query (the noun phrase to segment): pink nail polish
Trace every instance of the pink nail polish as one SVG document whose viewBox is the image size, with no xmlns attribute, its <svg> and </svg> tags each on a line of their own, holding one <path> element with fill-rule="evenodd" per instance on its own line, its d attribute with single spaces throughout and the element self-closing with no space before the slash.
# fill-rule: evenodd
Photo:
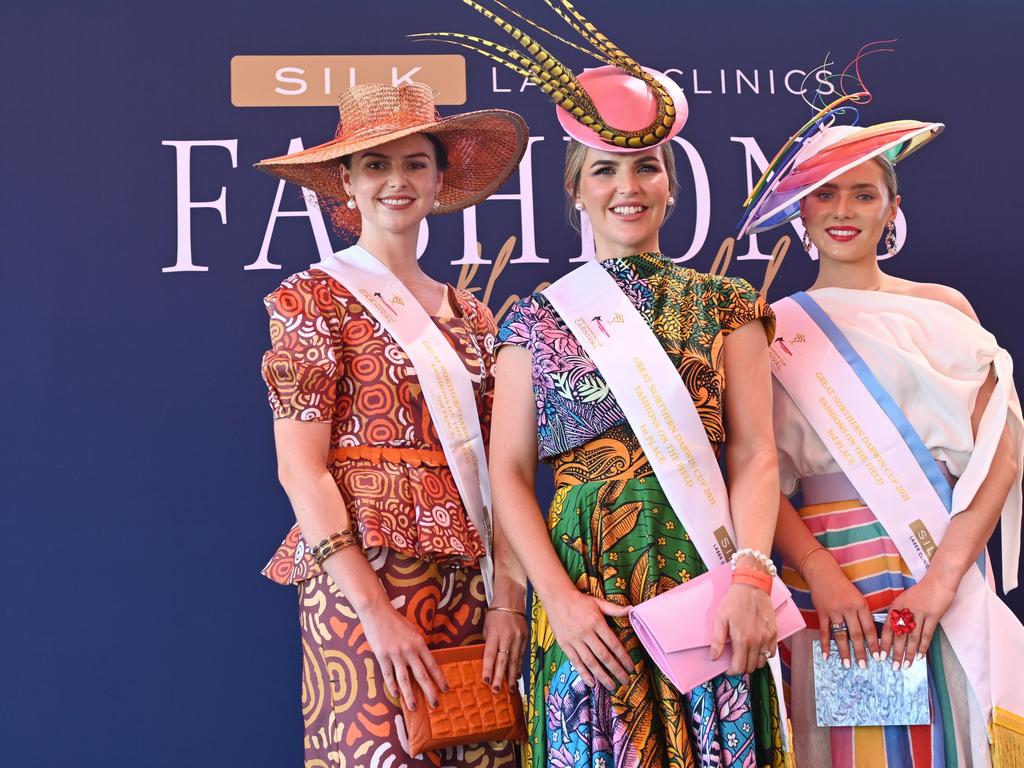
<svg viewBox="0 0 1024 768">
<path fill-rule="evenodd" d="M 851 661 L 848 659 L 843 659 L 843 667 L 847 669 L 851 668 Z"/>
<path fill-rule="evenodd" d="M 893 671 L 896 671 L 900 669 L 900 665 L 899 661 L 894 660 L 892 663 L 892 667 Z"/>
<path fill-rule="evenodd" d="M 861 670 L 866 669 L 867 665 L 865 660 L 858 660 L 858 665 Z"/>
</svg>

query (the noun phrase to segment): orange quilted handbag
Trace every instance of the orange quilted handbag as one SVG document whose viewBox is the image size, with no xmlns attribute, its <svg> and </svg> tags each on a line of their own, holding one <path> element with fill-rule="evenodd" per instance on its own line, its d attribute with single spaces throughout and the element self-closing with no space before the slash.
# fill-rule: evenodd
<svg viewBox="0 0 1024 768">
<path fill-rule="evenodd" d="M 413 712 L 401 701 L 409 742 L 409 751 L 411 756 L 452 746 L 504 740 L 522 741 L 526 734 L 522 700 L 519 692 L 504 685 L 500 693 L 494 693 L 491 687 L 482 682 L 484 644 L 466 646 L 430 651 L 441 668 L 449 686 L 449 691 L 440 693 L 440 706 L 436 709 L 430 709 L 419 686 L 415 686 L 416 708 Z"/>
</svg>

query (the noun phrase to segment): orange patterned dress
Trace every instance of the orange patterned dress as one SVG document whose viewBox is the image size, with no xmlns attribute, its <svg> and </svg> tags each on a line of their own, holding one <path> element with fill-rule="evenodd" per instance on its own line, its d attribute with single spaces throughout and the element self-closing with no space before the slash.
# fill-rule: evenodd
<svg viewBox="0 0 1024 768">
<path fill-rule="evenodd" d="M 486 601 L 477 560 L 485 550 L 465 511 L 409 359 L 392 337 L 341 283 L 313 268 L 288 278 L 265 301 L 270 318 L 271 349 L 264 354 L 262 368 L 274 417 L 331 423 L 330 471 L 339 488 L 365 552 L 395 606 L 420 627 L 430 647 L 441 648 L 481 641 Z M 303 657 L 302 698 L 306 768 L 350 768 L 378 766 L 397 768 L 487 768 L 515 765 L 514 747 L 507 743 L 472 745 L 410 757 L 399 705 L 384 690 L 379 669 L 354 610 L 335 584 L 316 566 L 296 524 L 263 571 L 277 583 L 298 585 Z M 485 441 L 488 433 L 493 384 L 494 320 L 489 310 L 468 293 L 449 288 L 449 299 L 457 315 L 434 320 L 472 375 Z"/>
</svg>

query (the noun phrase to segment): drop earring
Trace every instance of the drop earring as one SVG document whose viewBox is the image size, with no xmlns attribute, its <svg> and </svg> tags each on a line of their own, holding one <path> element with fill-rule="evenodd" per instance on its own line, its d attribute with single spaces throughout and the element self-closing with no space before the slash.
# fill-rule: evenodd
<svg viewBox="0 0 1024 768">
<path fill-rule="evenodd" d="M 802 239 L 802 246 L 805 251 L 809 253 L 813 245 L 809 233 L 806 228 Z"/>
<path fill-rule="evenodd" d="M 887 251 L 890 257 L 895 256 L 897 251 L 897 241 L 894 221 L 890 220 L 887 225 L 887 233 L 884 239 L 884 243 Z"/>
<path fill-rule="evenodd" d="M 347 207 L 351 210 L 356 210 L 357 206 L 356 200 L 353 198 L 349 198 L 345 203 Z"/>
<path fill-rule="evenodd" d="M 671 207 L 675 204 L 675 200 L 674 197 L 670 196 L 667 199 L 667 206 Z"/>
<path fill-rule="evenodd" d="M 584 207 L 582 203 L 583 202 L 578 201 L 574 203 L 574 208 L 578 211 L 583 211 Z"/>
</svg>

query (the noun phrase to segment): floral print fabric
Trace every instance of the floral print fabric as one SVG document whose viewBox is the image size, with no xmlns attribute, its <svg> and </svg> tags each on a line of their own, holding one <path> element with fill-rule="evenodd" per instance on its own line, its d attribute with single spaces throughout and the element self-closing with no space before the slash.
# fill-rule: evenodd
<svg viewBox="0 0 1024 768">
<path fill-rule="evenodd" d="M 423 399 L 419 381 L 408 357 L 394 339 L 342 284 L 322 271 L 311 269 L 288 278 L 264 300 L 270 317 L 271 348 L 263 356 L 262 371 L 274 417 L 331 423 L 331 449 L 365 446 L 439 452 L 442 447 Z M 469 522 L 448 466 L 347 456 L 332 462 L 329 468 L 356 523 L 364 548 L 382 546 L 410 556 L 472 566 L 484 552 L 482 541 Z M 450 302 L 458 311 L 455 317 L 434 320 L 458 354 L 473 379 L 482 430 L 487 441 L 493 385 L 494 320 L 489 310 L 468 293 L 451 289 Z M 319 573 L 296 527 L 288 536 L 263 572 L 280 583 L 295 583 Z"/>
<path fill-rule="evenodd" d="M 774 330 L 774 316 L 770 308 L 746 280 L 704 274 L 678 266 L 658 253 L 644 253 L 629 257 L 610 259 L 601 262 L 653 329 L 691 393 L 713 446 L 725 441 L 721 396 L 725 388 L 724 339 L 728 334 L 752 320 L 760 319 L 770 340 Z M 513 305 L 498 331 L 498 345 L 517 345 L 532 351 L 532 377 L 537 409 L 539 455 L 543 460 L 581 445 L 626 420 L 600 372 L 542 293 L 535 293 Z"/>
</svg>

